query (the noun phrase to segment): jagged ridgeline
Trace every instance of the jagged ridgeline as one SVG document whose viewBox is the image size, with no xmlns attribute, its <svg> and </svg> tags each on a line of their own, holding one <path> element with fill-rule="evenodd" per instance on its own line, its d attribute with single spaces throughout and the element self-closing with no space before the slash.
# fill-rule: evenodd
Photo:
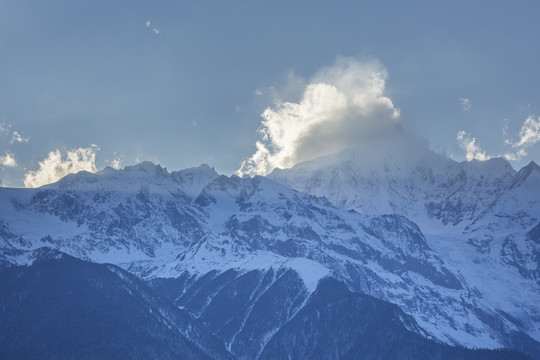
<svg viewBox="0 0 540 360">
<path fill-rule="evenodd" d="M 533 163 L 517 172 L 504 160 L 458 163 L 431 153 L 412 162 L 395 158 L 379 163 L 367 162 L 352 151 L 272 172 L 268 177 L 245 178 L 221 176 L 207 165 L 174 172 L 148 162 L 118 170 L 108 168 L 95 174 L 79 173 L 38 189 L 0 189 L 0 358 L 94 358 L 279 359 L 283 358 L 368 359 L 540 359 L 540 230 L 540 169 Z"/>
</svg>

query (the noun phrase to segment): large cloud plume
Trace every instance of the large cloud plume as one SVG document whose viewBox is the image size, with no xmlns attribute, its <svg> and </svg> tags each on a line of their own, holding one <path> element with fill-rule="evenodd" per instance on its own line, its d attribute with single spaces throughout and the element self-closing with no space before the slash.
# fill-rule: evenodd
<svg viewBox="0 0 540 360">
<path fill-rule="evenodd" d="M 277 167 L 284 168 L 291 167 L 297 163 L 335 152 L 360 143 L 396 128 L 399 120 L 399 111 L 385 94 L 387 75 L 385 68 L 376 61 L 364 62 L 349 58 L 338 58 L 334 66 L 321 69 L 308 83 L 303 90 L 302 96 L 299 102 L 288 102 L 278 101 L 274 107 L 268 108 L 262 114 L 263 119 L 259 130 L 261 138 L 256 144 L 256 152 L 242 164 L 237 173 L 252 175 L 268 173 Z"/>
<path fill-rule="evenodd" d="M 71 173 L 76 173 L 82 171 L 97 172 L 95 164 L 96 151 L 100 149 L 95 145 L 90 146 L 92 147 L 75 149 L 67 152 L 66 156 L 63 160 L 60 150 L 51 151 L 45 159 L 39 163 L 39 169 L 36 171 L 30 171 L 25 174 L 24 179 L 24 183 L 25 187 L 37 187 L 58 181 L 61 178 Z"/>
</svg>

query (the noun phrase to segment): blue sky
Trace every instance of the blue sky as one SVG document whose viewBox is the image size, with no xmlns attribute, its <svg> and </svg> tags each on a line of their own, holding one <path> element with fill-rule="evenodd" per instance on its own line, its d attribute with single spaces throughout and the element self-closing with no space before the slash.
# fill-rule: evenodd
<svg viewBox="0 0 540 360">
<path fill-rule="evenodd" d="M 327 79 L 320 75 L 323 68 L 334 68 L 341 59 L 385 73 L 382 98 L 390 99 L 394 109 L 399 109 L 399 123 L 405 130 L 429 141 L 431 148 L 461 161 L 468 155 L 478 158 L 508 154 L 515 169 L 540 158 L 540 144 L 537 139 L 540 110 L 540 48 L 538 44 L 540 3 L 533 1 L 386 1 L 275 1 L 269 2 L 247 1 L 38 1 L 0 0 L 0 178 L 6 186 L 23 186 L 23 180 L 48 175 L 43 167 L 54 166 L 56 174 L 85 168 L 93 171 L 109 165 L 122 166 L 145 160 L 155 161 L 172 170 L 208 163 L 222 173 L 231 174 L 255 153 L 264 110 L 269 108 L 279 115 L 284 103 L 299 104 L 310 84 Z"/>
</svg>

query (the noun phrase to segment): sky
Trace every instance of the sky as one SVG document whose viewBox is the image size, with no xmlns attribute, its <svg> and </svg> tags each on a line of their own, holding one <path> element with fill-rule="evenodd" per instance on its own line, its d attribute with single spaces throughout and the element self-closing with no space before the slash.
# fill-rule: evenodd
<svg viewBox="0 0 540 360">
<path fill-rule="evenodd" d="M 284 167 L 335 151 L 397 126 L 427 141 L 431 149 L 459 161 L 504 156 L 517 170 L 532 160 L 540 162 L 540 47 L 538 43 L 540 3 L 533 1 L 233 1 L 46 0 L 0 0 L 0 178 L 3 186 L 33 187 L 56 181 L 61 175 L 82 170 L 96 171 L 108 166 L 119 168 L 149 159 L 173 171 L 206 163 L 221 173 L 265 174 L 275 166 Z"/>
</svg>

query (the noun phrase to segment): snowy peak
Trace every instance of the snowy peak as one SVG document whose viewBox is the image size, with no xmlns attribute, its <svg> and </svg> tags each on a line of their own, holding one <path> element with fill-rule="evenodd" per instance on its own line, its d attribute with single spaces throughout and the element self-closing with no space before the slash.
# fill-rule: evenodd
<svg viewBox="0 0 540 360">
<path fill-rule="evenodd" d="M 157 175 L 161 175 L 168 174 L 167 169 L 160 166 L 162 165 L 157 164 L 157 165 L 149 161 L 144 161 L 142 162 L 131 166 L 127 166 L 121 171 L 128 172 L 133 172 L 146 173 L 153 176 Z"/>
<path fill-rule="evenodd" d="M 500 157 L 496 158 L 492 158 L 484 161 L 474 159 L 470 161 L 465 161 L 460 163 L 460 166 L 466 171 L 469 176 L 476 178 L 481 178 L 485 177 L 494 178 L 500 178 L 508 176 L 512 176 L 516 174 L 516 172 L 508 161 Z"/>
<path fill-rule="evenodd" d="M 518 171 L 514 178 L 514 182 L 513 187 L 518 186 L 522 184 L 531 174 L 535 174 L 537 177 L 540 173 L 540 166 L 539 166 L 533 161 L 530 162 L 530 163 Z"/>
<path fill-rule="evenodd" d="M 207 164 L 202 164 L 197 167 L 188 168 L 177 171 L 170 172 L 172 176 L 176 178 L 183 180 L 187 178 L 211 178 L 212 180 L 219 176 L 215 169 L 211 167 Z"/>
<path fill-rule="evenodd" d="M 119 170 L 108 167 L 96 173 L 91 173 L 83 171 L 76 174 L 70 174 L 60 180 L 56 183 L 44 186 L 43 189 L 57 189 L 92 192 L 99 191 L 108 192 L 113 191 L 123 193 L 135 193 L 139 192 L 163 194 L 171 193 L 176 197 L 182 197 L 188 200 L 194 200 L 207 184 L 219 176 L 214 169 L 205 164 L 195 167 L 169 173 L 166 168 L 151 162 L 147 161 Z"/>
<path fill-rule="evenodd" d="M 41 188 L 48 189 L 61 189 L 83 191 L 109 190 L 122 191 L 130 191 L 137 190 L 143 184 L 152 184 L 160 186 L 173 182 L 172 178 L 165 168 L 150 162 L 143 162 L 136 165 L 128 166 L 121 170 L 116 170 L 108 167 L 103 170 L 96 173 L 92 173 L 84 171 L 74 174 L 69 174 L 55 183 L 47 185 Z"/>
<path fill-rule="evenodd" d="M 195 200 L 195 203 L 201 206 L 205 207 L 211 204 L 215 204 L 218 202 L 218 198 L 224 198 L 224 197 L 236 199 L 243 188 L 245 188 L 246 182 L 245 180 L 235 176 L 228 177 L 224 175 L 221 175 L 206 185 Z"/>
<path fill-rule="evenodd" d="M 203 164 L 198 167 L 190 168 L 179 171 L 173 171 L 171 175 L 175 182 L 181 186 L 183 190 L 191 199 L 195 199 L 200 193 L 204 187 L 220 175 L 212 168 L 206 164 Z"/>
</svg>

